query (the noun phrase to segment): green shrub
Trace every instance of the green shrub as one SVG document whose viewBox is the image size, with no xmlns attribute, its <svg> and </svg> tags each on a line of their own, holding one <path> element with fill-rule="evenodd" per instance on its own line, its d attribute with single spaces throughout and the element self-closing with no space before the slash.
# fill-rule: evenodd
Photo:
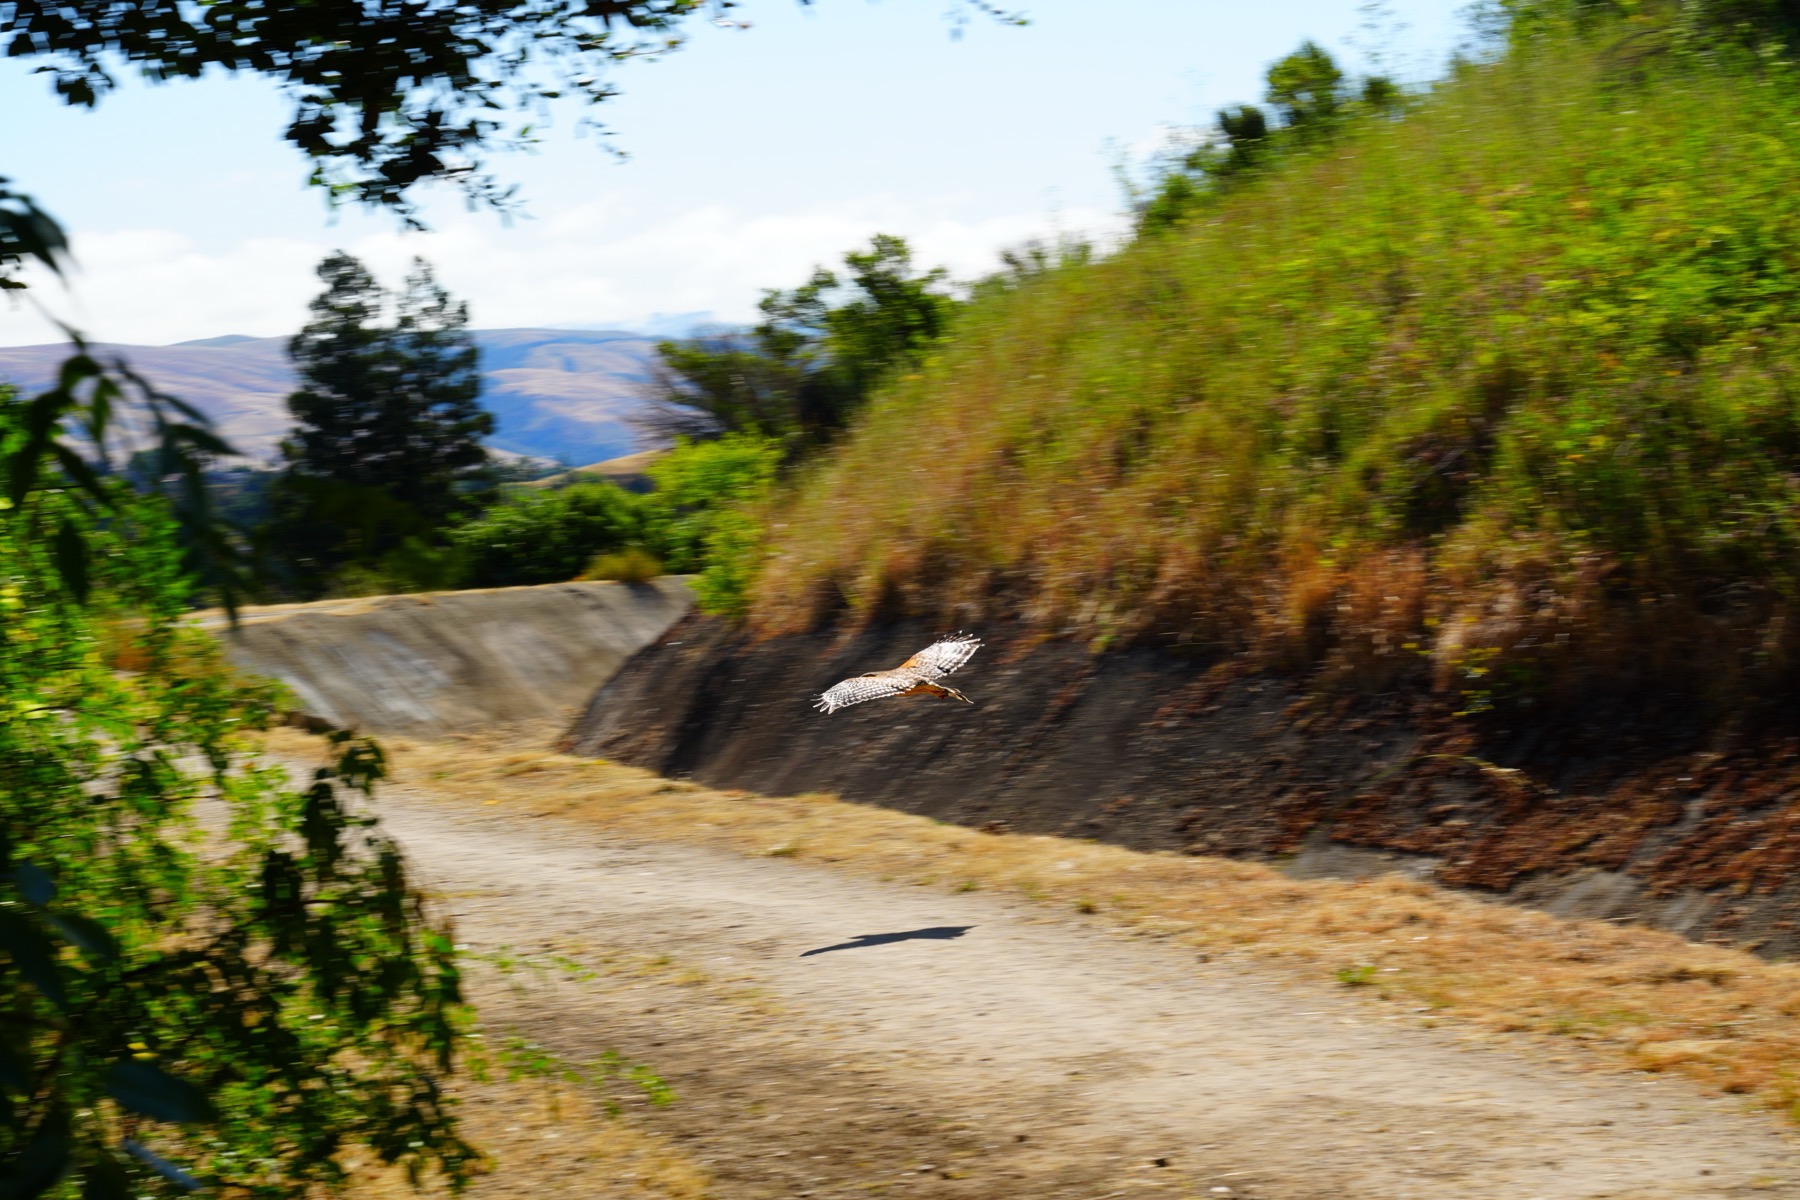
<svg viewBox="0 0 1800 1200">
<path fill-rule="evenodd" d="M 764 545 L 764 531 L 760 511 L 772 492 L 784 453 L 778 440 L 733 433 L 709 442 L 682 442 L 648 468 L 656 489 L 644 499 L 649 515 L 649 541 L 658 548 L 671 571 L 700 573 L 695 587 L 702 610 L 720 615 L 739 616 L 745 611 L 747 588 L 759 568 Z"/>
<path fill-rule="evenodd" d="M 644 535 L 645 519 L 641 499 L 609 483 L 579 482 L 557 489 L 522 489 L 452 532 L 450 541 L 462 559 L 464 585 L 475 587 L 504 587 L 560 582 L 575 578 L 598 554 L 621 550 L 638 543 Z"/>
<path fill-rule="evenodd" d="M 86 472 L 83 499 L 105 498 L 88 511 L 51 471 L 80 461 L 67 453 L 0 502 L 0 938 L 0 1011 L 6 1013 L 0 1076 L 0 1153 L 7 1195 L 173 1197 L 203 1184 L 208 1194 L 301 1198 L 339 1190 L 347 1151 L 373 1155 L 409 1173 L 466 1182 L 477 1155 L 460 1137 L 443 1086 L 467 1024 L 450 930 L 409 883 L 405 858 L 368 813 L 368 793 L 384 771 L 380 748 L 362 738 L 336 737 L 333 758 L 293 789 L 278 768 L 255 761 L 243 731 L 267 726 L 275 709 L 270 686 L 240 681 L 222 663 L 216 641 L 191 624 L 181 545 L 165 505 Z M 29 424 L 0 388 L 0 495 L 14 485 Z"/>
</svg>

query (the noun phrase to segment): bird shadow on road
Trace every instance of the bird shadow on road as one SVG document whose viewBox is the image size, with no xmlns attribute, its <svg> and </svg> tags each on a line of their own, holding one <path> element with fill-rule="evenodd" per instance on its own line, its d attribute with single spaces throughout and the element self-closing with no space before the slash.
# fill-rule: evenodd
<svg viewBox="0 0 1800 1200">
<path fill-rule="evenodd" d="M 809 950 L 799 956 L 806 957 L 830 952 L 863 948 L 911 940 L 951 940 L 961 937 L 975 926 L 940 926 L 897 932 L 861 935 L 849 941 Z"/>
</svg>

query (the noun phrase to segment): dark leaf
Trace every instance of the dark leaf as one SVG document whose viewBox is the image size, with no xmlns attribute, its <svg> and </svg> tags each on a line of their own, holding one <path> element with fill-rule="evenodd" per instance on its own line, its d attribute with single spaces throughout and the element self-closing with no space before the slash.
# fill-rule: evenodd
<svg viewBox="0 0 1800 1200">
<path fill-rule="evenodd" d="M 26 1057 L 10 1046 L 0 1044 L 0 1087 L 15 1092 L 24 1092 L 30 1087 L 30 1064 Z"/>
<path fill-rule="evenodd" d="M 112 501 L 100 479 L 90 465 L 65 444 L 57 443 L 52 447 L 52 451 L 70 480 L 100 503 L 111 506 Z"/>
<path fill-rule="evenodd" d="M 183 442 L 205 453 L 222 457 L 229 457 L 236 454 L 232 447 L 210 430 L 202 426 L 190 424 L 171 424 L 167 429 L 167 434 L 171 440 Z"/>
<path fill-rule="evenodd" d="M 202 1089 L 149 1063 L 138 1060 L 121 1060 L 108 1069 L 106 1076 L 107 1092 L 123 1107 L 155 1119 L 179 1123 L 210 1122 L 217 1118 L 210 1100 Z"/>
<path fill-rule="evenodd" d="M 86 353 L 77 353 L 64 361 L 59 371 L 57 388 L 39 399 L 53 399 L 65 409 L 73 407 L 75 389 L 83 382 L 101 375 L 102 370 L 98 362 Z"/>
<path fill-rule="evenodd" d="M 0 186 L 0 266 L 24 258 L 33 258 L 60 276 L 68 248 L 66 237 L 60 226 L 29 197 Z M 9 54 L 22 53 L 21 39 L 15 38 L 9 46 Z M 1 186 L 7 181 L 0 179 Z"/>
<path fill-rule="evenodd" d="M 13 881 L 26 901 L 36 907 L 43 907 L 52 901 L 57 893 L 56 885 L 48 873 L 33 863 L 21 861 L 12 871 Z"/>
<path fill-rule="evenodd" d="M 55 559 L 58 571 L 64 584 L 79 603 L 85 604 L 90 593 L 89 553 L 85 538 L 73 521 L 64 519 L 55 540 Z"/>
<path fill-rule="evenodd" d="M 28 442 L 7 457 L 7 497 L 15 507 L 35 486 L 41 463 L 41 447 Z"/>
<path fill-rule="evenodd" d="M 67 1008 L 67 998 L 55 960 L 55 952 L 51 943 L 23 914 L 0 911 L 0 949 L 7 952 L 22 975 L 58 1008 Z"/>
<path fill-rule="evenodd" d="M 88 407 L 88 423 L 89 433 L 103 458 L 105 451 L 105 436 L 110 425 L 114 405 L 121 397 L 121 390 L 116 380 L 104 377 L 97 383 L 91 395 Z"/>
</svg>

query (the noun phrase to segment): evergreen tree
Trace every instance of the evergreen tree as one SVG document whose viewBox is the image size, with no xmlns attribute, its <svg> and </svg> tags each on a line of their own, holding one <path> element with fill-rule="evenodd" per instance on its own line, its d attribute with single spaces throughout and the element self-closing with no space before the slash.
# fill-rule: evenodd
<svg viewBox="0 0 1800 1200">
<path fill-rule="evenodd" d="M 370 567 L 441 542 L 441 533 L 454 518 L 480 506 L 494 486 L 482 438 L 494 429 L 493 417 L 480 406 L 479 352 L 467 334 L 467 305 L 452 300 L 423 261 L 417 259 L 401 293 L 390 298 L 360 261 L 339 251 L 324 259 L 318 271 L 327 288 L 310 304 L 313 318 L 289 344 L 304 387 L 287 401 L 296 424 L 281 446 L 286 468 L 278 489 L 276 531 L 279 551 L 317 591 L 323 576 L 353 563 Z"/>
</svg>

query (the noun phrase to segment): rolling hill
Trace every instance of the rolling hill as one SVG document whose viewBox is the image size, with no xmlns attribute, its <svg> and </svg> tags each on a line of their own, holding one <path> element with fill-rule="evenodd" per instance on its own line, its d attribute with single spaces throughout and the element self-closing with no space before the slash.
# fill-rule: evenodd
<svg viewBox="0 0 1800 1200">
<path fill-rule="evenodd" d="M 503 451 L 573 462 L 590 462 L 626 454 L 637 448 L 637 437 L 624 418 L 636 404 L 635 390 L 654 347 L 654 339 L 636 333 L 610 330 L 505 329 L 472 331 L 481 350 L 486 386 L 482 401 L 495 415 L 498 428 L 490 444 Z M 269 457 L 289 423 L 284 398 L 297 387 L 284 338 L 227 335 L 166 346 L 100 344 L 94 349 L 104 357 L 120 357 L 164 389 L 191 402 L 210 415 L 229 441 L 254 458 Z M 69 348 L 63 344 L 0 348 L 0 379 L 29 392 L 46 387 Z"/>
</svg>

